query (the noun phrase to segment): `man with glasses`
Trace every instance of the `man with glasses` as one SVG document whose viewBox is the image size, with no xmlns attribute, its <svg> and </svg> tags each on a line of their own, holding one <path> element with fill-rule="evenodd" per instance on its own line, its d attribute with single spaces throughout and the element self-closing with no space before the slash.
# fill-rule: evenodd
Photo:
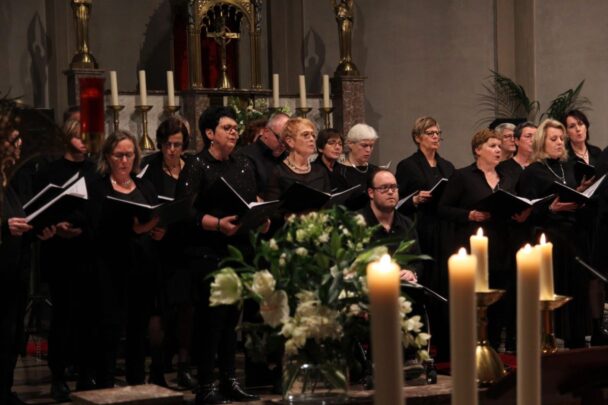
<svg viewBox="0 0 608 405">
<path fill-rule="evenodd" d="M 367 191 L 370 200 L 368 205 L 358 212 L 365 218 L 366 222 L 369 226 L 381 225 L 373 236 L 373 239 L 393 238 L 397 237 L 399 244 L 402 240 L 413 239 L 417 241 L 410 250 L 410 254 L 420 254 L 418 240 L 416 230 L 412 221 L 405 216 L 401 214 L 395 209 L 399 199 L 399 190 L 395 176 L 388 169 L 377 169 L 370 178 Z M 420 263 L 412 264 L 409 269 L 402 269 L 400 275 L 402 280 L 413 282 L 417 282 L 417 274 L 422 268 Z M 396 246 L 389 245 L 389 249 L 393 250 Z"/>
<path fill-rule="evenodd" d="M 265 190 L 274 166 L 285 158 L 285 147 L 280 141 L 280 135 L 289 117 L 287 114 L 281 112 L 271 115 L 266 126 L 257 141 L 242 148 L 239 153 L 247 158 L 251 163 L 254 168 L 258 189 L 258 194 L 262 194 Z"/>
</svg>

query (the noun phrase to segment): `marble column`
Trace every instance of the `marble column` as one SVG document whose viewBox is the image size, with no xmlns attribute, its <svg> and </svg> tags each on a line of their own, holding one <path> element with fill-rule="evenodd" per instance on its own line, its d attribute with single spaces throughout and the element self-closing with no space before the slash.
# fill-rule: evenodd
<svg viewBox="0 0 608 405">
<path fill-rule="evenodd" d="M 333 114 L 333 123 L 334 127 L 345 135 L 352 126 L 358 123 L 365 122 L 365 77 L 361 76 L 336 76 L 331 79 L 332 95 L 332 100 L 334 109 Z"/>
</svg>

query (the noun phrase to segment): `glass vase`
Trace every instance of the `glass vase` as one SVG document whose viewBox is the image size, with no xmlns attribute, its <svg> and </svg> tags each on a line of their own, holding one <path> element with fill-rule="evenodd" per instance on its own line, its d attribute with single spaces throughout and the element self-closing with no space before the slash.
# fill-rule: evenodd
<svg viewBox="0 0 608 405">
<path fill-rule="evenodd" d="M 326 358 L 316 362 L 308 360 L 294 359 L 285 359 L 283 367 L 283 403 L 292 404 L 339 404 L 346 403 L 348 399 L 348 368 L 346 360 L 341 358 Z"/>
</svg>

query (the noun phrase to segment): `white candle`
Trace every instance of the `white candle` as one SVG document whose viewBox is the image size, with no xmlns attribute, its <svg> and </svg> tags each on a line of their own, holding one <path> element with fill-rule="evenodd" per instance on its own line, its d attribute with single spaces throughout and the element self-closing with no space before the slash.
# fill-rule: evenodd
<svg viewBox="0 0 608 405">
<path fill-rule="evenodd" d="M 110 71 L 110 75 L 111 95 L 111 104 L 115 106 L 119 104 L 118 94 L 117 75 L 116 71 Z"/>
<path fill-rule="evenodd" d="M 330 94 L 329 79 L 329 75 L 324 74 L 326 75 L 323 75 L 323 107 L 326 108 L 330 108 Z"/>
<path fill-rule="evenodd" d="M 400 267 L 392 261 L 388 255 L 384 255 L 380 260 L 369 264 L 367 268 L 367 282 L 369 290 L 371 322 L 371 339 L 374 362 L 374 383 L 375 387 L 374 404 L 380 405 L 389 404 L 404 404 L 403 383 L 403 369 L 401 339 L 402 334 L 400 326 L 399 303 L 399 294 L 400 286 L 399 273 Z"/>
<path fill-rule="evenodd" d="M 167 77 L 167 96 L 168 106 L 176 106 L 175 102 L 174 79 L 173 71 L 167 71 L 166 75 Z"/>
<path fill-rule="evenodd" d="M 517 252 L 516 258 L 517 262 L 517 405 L 540 405 L 541 393 L 540 385 L 541 381 L 541 350 L 539 294 L 540 274 L 540 250 L 532 248 L 529 244 Z"/>
<path fill-rule="evenodd" d="M 141 70 L 138 72 L 139 78 L 140 101 L 140 105 L 147 105 L 147 93 L 146 78 L 146 74 L 144 70 Z"/>
<path fill-rule="evenodd" d="M 227 96 L 223 96 L 222 99 L 222 106 L 224 106 L 224 107 L 228 105 L 228 98 Z"/>
<path fill-rule="evenodd" d="M 300 107 L 305 108 L 307 107 L 306 90 L 305 80 L 305 76 L 303 75 L 299 75 L 299 83 L 300 103 Z"/>
<path fill-rule="evenodd" d="M 475 355 L 476 347 L 476 335 L 475 278 L 477 263 L 477 258 L 472 255 L 467 255 L 466 250 L 462 247 L 457 254 L 451 256 L 448 261 L 449 276 L 450 338 L 452 388 L 452 405 L 476 405 L 478 401 L 477 394 L 476 359 Z"/>
<path fill-rule="evenodd" d="M 273 107 L 278 108 L 279 106 L 279 74 L 273 74 L 272 76 L 272 80 L 273 80 L 272 84 L 273 100 Z"/>
<path fill-rule="evenodd" d="M 477 268 L 475 280 L 475 291 L 488 291 L 489 287 L 488 274 L 488 238 L 483 235 L 483 229 L 480 227 L 477 232 L 477 234 L 470 237 L 470 244 L 471 254 L 477 258 Z"/>
<path fill-rule="evenodd" d="M 546 242 L 545 234 L 543 233 L 540 239 L 540 244 L 536 246 L 540 253 L 541 266 L 540 277 L 540 300 L 552 300 L 554 297 L 554 286 L 553 269 L 552 250 L 553 246 L 551 242 Z"/>
</svg>

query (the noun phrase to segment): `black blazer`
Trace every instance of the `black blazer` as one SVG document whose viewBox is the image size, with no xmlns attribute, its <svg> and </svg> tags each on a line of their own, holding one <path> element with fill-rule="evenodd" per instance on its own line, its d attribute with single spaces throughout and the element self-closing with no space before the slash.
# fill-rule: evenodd
<svg viewBox="0 0 608 405">
<path fill-rule="evenodd" d="M 396 171 L 396 178 L 399 186 L 400 196 L 404 197 L 418 190 L 429 190 L 439 179 L 434 177 L 432 169 L 422 152 L 418 150 L 410 156 L 398 163 Z M 454 165 L 437 154 L 436 153 L 437 167 L 441 177 L 450 178 L 455 170 Z"/>
</svg>

